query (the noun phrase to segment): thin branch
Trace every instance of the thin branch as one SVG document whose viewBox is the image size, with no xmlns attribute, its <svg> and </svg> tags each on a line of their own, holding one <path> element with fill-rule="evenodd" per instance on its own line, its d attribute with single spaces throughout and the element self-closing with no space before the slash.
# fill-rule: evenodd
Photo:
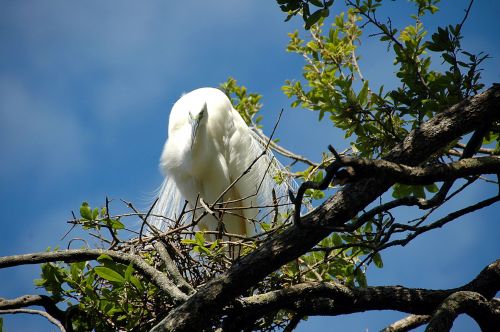
<svg viewBox="0 0 500 332">
<path fill-rule="evenodd" d="M 66 330 L 62 324 L 56 319 L 44 311 L 31 309 L 7 309 L 3 310 L 0 310 L 0 314 L 34 314 L 39 315 L 44 317 L 53 324 L 62 332 L 66 332 Z"/>
<path fill-rule="evenodd" d="M 101 255 L 109 255 L 113 260 L 127 264 L 132 263 L 140 273 L 146 276 L 153 283 L 166 293 L 174 303 L 180 303 L 186 300 L 187 296 L 178 289 L 165 275 L 148 264 L 139 256 L 116 251 L 97 249 L 76 249 L 72 250 L 64 250 L 52 252 L 45 252 L 8 256 L 0 257 L 0 269 L 14 266 L 52 262 L 60 261 L 69 262 L 73 262 L 91 260 L 97 259 Z"/>
<path fill-rule="evenodd" d="M 56 305 L 54 301 L 49 296 L 43 295 L 26 295 L 13 299 L 6 299 L 0 298 L 0 310 L 13 309 L 19 309 L 24 307 L 33 306 L 40 306 L 44 307 L 45 311 L 50 315 L 59 321 L 63 322 L 65 318 L 65 312 L 59 309 Z"/>
<path fill-rule="evenodd" d="M 342 232 L 351 232 L 359 228 L 365 223 L 373 218 L 377 215 L 388 211 L 394 208 L 401 206 L 409 206 L 418 205 L 421 199 L 414 196 L 408 196 L 402 198 L 391 201 L 377 206 L 362 215 L 351 223 L 333 227 L 332 228 L 333 231 Z"/>
<path fill-rule="evenodd" d="M 326 167 L 325 172 L 326 173 L 324 177 L 320 182 L 310 181 L 303 182 L 300 186 L 295 197 L 292 192 L 289 192 L 290 197 L 292 202 L 295 206 L 294 211 L 294 224 L 300 227 L 303 226 L 301 221 L 300 212 L 302 208 L 302 204 L 303 198 L 305 194 L 308 189 L 320 190 L 324 190 L 328 188 L 334 177 L 337 171 L 342 167 L 341 158 L 342 158 L 333 147 L 329 144 L 328 148 L 336 158 L 332 163 Z"/>
<path fill-rule="evenodd" d="M 112 238 L 112 241 L 110 245 L 110 249 L 114 249 L 112 248 L 119 243 L 120 243 L 120 241 L 117 236 L 116 232 L 109 224 L 109 219 L 110 221 L 109 214 L 109 200 L 107 196 L 106 196 L 105 200 L 106 214 L 106 219 L 105 226 L 109 231 Z"/>
<path fill-rule="evenodd" d="M 461 30 L 468 17 L 469 13 L 474 2 L 474 0 L 471 0 L 466 10 L 463 18 L 459 25 L 458 30 L 458 32 L 461 32 Z"/>
<path fill-rule="evenodd" d="M 426 315 L 410 315 L 406 317 L 393 323 L 379 332 L 404 332 L 409 331 L 413 329 L 428 323 L 431 317 L 432 316 Z"/>
<path fill-rule="evenodd" d="M 158 200 L 158 198 L 157 198 L 151 207 L 146 215 L 144 216 L 135 208 L 131 202 L 128 202 L 122 199 L 120 200 L 136 213 L 141 219 L 143 223 L 140 230 L 139 237 L 139 242 L 143 241 L 142 240 L 142 237 L 143 227 L 145 223 L 148 227 L 150 229 L 155 233 L 157 234 L 158 232 L 155 227 L 152 227 L 147 221 L 148 215 L 149 217 L 154 206 Z"/>
<path fill-rule="evenodd" d="M 381 246 L 379 250 L 382 250 L 392 246 L 400 245 L 403 246 L 407 244 L 416 237 L 423 233 L 430 231 L 430 230 L 442 227 L 446 224 L 460 217 L 465 215 L 476 211 L 500 201 L 500 196 L 497 196 L 486 199 L 475 204 L 459 210 L 453 212 L 438 220 L 433 222 L 428 225 L 418 227 L 409 225 L 401 224 L 395 224 L 391 226 L 391 230 L 385 235 L 387 239 L 396 229 L 400 229 L 409 231 L 413 231 L 404 239 L 400 239 L 389 242 L 385 245 Z"/>
<path fill-rule="evenodd" d="M 158 201 L 159 199 L 159 197 L 157 197 L 149 209 L 147 213 L 143 219 L 142 216 L 140 216 L 143 222 L 142 222 L 139 234 L 139 242 L 142 242 L 142 237 L 145 224 L 146 225 L 147 225 L 149 229 L 153 231 L 154 233 L 158 234 L 158 230 L 154 227 L 151 226 L 147 221 L 148 218 L 151 214 L 154 207 Z"/>
<path fill-rule="evenodd" d="M 482 154 L 491 155 L 498 155 L 498 152 L 494 151 L 496 150 L 492 148 L 487 148 L 481 147 L 476 151 Z M 456 144 L 456 148 L 459 149 L 463 149 L 467 146 L 466 145 L 460 142 L 457 142 Z M 463 154 L 457 151 L 457 154 L 458 152 L 460 156 Z"/>
<path fill-rule="evenodd" d="M 270 147 L 275 151 L 285 157 L 301 162 L 310 166 L 316 167 L 321 165 L 310 160 L 303 156 L 294 153 L 283 147 L 275 142 L 264 134 L 261 129 L 255 127 L 254 130 L 262 139 L 264 141 L 269 142 Z"/>
<path fill-rule="evenodd" d="M 375 17 L 370 15 L 370 12 L 363 11 L 360 6 L 352 1 L 347 1 L 346 4 L 358 10 L 359 14 L 363 16 L 372 24 L 380 30 L 382 34 L 389 38 L 391 42 L 397 45 L 401 49 L 403 53 L 408 51 L 403 44 L 394 36 L 392 27 L 390 26 L 389 31 L 386 26 L 378 21 Z M 419 69 L 420 64 L 417 57 L 411 57 L 407 60 L 411 61 L 417 75 L 419 82 L 428 94 L 431 94 L 431 90 L 428 85 L 423 76 L 420 67 Z"/>
</svg>

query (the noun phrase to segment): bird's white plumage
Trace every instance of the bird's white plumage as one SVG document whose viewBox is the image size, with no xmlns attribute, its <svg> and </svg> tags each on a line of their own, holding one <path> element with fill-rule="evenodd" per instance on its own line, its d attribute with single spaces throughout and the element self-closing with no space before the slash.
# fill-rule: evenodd
<svg viewBox="0 0 500 332">
<path fill-rule="evenodd" d="M 172 221 L 177 219 L 186 199 L 189 203 L 189 207 L 193 208 L 199 196 L 208 204 L 214 203 L 220 196 L 249 166 L 260 155 L 265 148 L 262 142 L 247 125 L 223 92 L 213 88 L 200 88 L 184 95 L 174 104 L 170 114 L 167 139 L 160 160 L 160 167 L 165 177 L 159 193 L 159 199 L 153 210 L 153 215 L 161 215 L 167 218 L 152 218 L 151 223 L 158 229 L 165 230 Z M 275 190 L 275 197 L 282 198 L 281 202 L 286 201 L 288 186 L 286 181 L 278 185 L 273 178 L 282 166 L 273 158 L 271 153 L 267 151 L 252 167 L 249 172 L 236 182 L 220 200 L 224 207 L 234 209 L 221 215 L 227 233 L 246 235 L 253 235 L 259 230 L 253 221 L 259 213 L 270 208 L 258 208 L 275 204 L 272 191 Z M 216 230 L 219 224 L 215 217 L 207 214 L 198 225 L 203 230 Z"/>
</svg>

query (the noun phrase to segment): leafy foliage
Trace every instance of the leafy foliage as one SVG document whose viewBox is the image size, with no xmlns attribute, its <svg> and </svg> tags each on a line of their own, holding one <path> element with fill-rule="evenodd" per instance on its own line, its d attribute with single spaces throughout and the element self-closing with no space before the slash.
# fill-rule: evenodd
<svg viewBox="0 0 500 332">
<path fill-rule="evenodd" d="M 262 106 L 260 102 L 262 96 L 256 93 L 248 93 L 246 87 L 237 85 L 237 81 L 233 78 L 229 77 L 226 81 L 220 85 L 220 87 L 230 99 L 233 105 L 248 125 L 254 125 L 258 126 L 262 119 L 262 115 L 257 115 Z"/>
<path fill-rule="evenodd" d="M 104 331 L 124 329 L 129 330 L 140 327 L 146 329 L 151 326 L 149 322 L 156 317 L 154 307 L 160 306 L 166 309 L 162 304 L 165 300 L 154 286 L 137 273 L 132 265 L 126 265 L 114 262 L 109 256 L 104 255 L 97 259 L 99 265 L 94 266 L 89 262 L 84 261 L 66 264 L 48 263 L 42 265 L 41 278 L 35 281 L 36 286 L 44 287 L 56 303 L 61 302 L 65 303 L 72 317 L 71 321 L 73 330 L 78 331 Z"/>
<path fill-rule="evenodd" d="M 291 106 L 317 111 L 320 121 L 327 115 L 334 126 L 343 130 L 347 139 L 352 138 L 351 145 L 353 152 L 360 157 L 375 158 L 383 157 L 413 129 L 443 110 L 480 91 L 484 85 L 480 83 L 481 73 L 479 66 L 488 56 L 482 53 L 474 54 L 461 49 L 461 24 L 438 27 L 429 40 L 423 23 L 425 15 L 432 14 L 438 10 L 436 5 L 439 1 L 414 1 L 417 14 L 410 16 L 414 23 L 399 30 L 393 27 L 390 21 L 386 23 L 377 20 L 376 13 L 383 1 L 358 1 L 345 1 L 349 7 L 347 11 L 336 16 L 327 32 L 323 32 L 323 24 L 321 20 L 311 28 L 307 39 L 300 38 L 298 31 L 290 34 L 290 40 L 287 50 L 302 56 L 306 62 L 303 71 L 303 80 L 287 81 L 282 91 L 292 100 Z M 397 76 L 401 84 L 387 91 L 383 86 L 375 90 L 370 87 L 369 81 L 362 74 L 356 52 L 363 29 L 370 23 L 377 31 L 376 35 L 393 50 Z M 411 195 L 421 198 L 425 197 L 425 189 L 435 193 L 436 185 L 427 187 L 395 185 L 393 196 L 398 198 Z M 432 68 L 432 62 L 440 59 L 449 66 L 442 72 Z M 436 161 L 448 154 L 447 150 L 434 157 Z"/>
<path fill-rule="evenodd" d="M 80 208 L 80 213 L 83 224 L 84 229 L 99 229 L 103 227 L 107 228 L 116 235 L 116 232 L 119 230 L 124 229 L 124 224 L 120 222 L 119 218 L 115 218 L 113 219 L 108 216 L 106 207 L 98 208 L 97 207 L 93 209 L 89 206 L 87 202 L 83 202 Z"/>
<path fill-rule="evenodd" d="M 335 0 L 329 0 L 325 1 L 321 0 L 276 0 L 282 11 L 287 12 L 287 18 L 284 20 L 286 21 L 290 20 L 294 15 L 301 14 L 305 24 L 305 29 L 308 29 L 316 23 L 323 17 L 328 17 L 330 13 L 329 9 L 333 4 Z M 311 13 L 311 5 L 316 8 Z"/>
</svg>

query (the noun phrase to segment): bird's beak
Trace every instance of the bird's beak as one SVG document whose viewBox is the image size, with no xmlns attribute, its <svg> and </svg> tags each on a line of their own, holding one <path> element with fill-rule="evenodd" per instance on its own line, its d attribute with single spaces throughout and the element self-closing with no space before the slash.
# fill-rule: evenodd
<svg viewBox="0 0 500 332">
<path fill-rule="evenodd" d="M 202 119 L 207 111 L 207 107 L 206 103 L 205 103 L 201 112 L 199 112 L 194 118 L 190 112 L 189 114 L 191 126 L 191 148 L 192 150 L 195 141 L 197 132 Z"/>
<path fill-rule="evenodd" d="M 194 140 L 195 142 L 197 132 L 200 122 L 201 118 L 193 118 L 191 124 L 191 149 L 193 148 Z"/>
</svg>

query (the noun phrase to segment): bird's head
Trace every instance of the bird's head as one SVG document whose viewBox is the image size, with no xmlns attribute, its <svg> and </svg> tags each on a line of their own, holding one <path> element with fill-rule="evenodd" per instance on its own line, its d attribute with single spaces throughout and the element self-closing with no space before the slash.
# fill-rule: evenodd
<svg viewBox="0 0 500 332">
<path fill-rule="evenodd" d="M 227 96 L 220 90 L 212 88 L 201 88 L 183 95 L 173 106 L 170 114 L 168 128 L 168 138 L 163 151 L 161 159 L 161 169 L 172 169 L 176 167 L 181 167 L 185 169 L 190 169 L 190 160 L 196 159 L 198 164 L 202 163 L 200 160 L 212 154 L 215 147 L 224 145 L 224 140 L 227 136 L 227 131 L 231 126 L 231 114 L 232 108 L 231 103 Z"/>
<path fill-rule="evenodd" d="M 200 96 L 192 95 L 191 93 L 185 95 L 175 103 L 172 109 L 169 120 L 169 137 L 175 141 L 175 145 L 179 148 L 181 143 L 184 151 L 192 150 L 197 137 L 201 130 L 208 120 L 208 108 L 206 100 Z"/>
</svg>

